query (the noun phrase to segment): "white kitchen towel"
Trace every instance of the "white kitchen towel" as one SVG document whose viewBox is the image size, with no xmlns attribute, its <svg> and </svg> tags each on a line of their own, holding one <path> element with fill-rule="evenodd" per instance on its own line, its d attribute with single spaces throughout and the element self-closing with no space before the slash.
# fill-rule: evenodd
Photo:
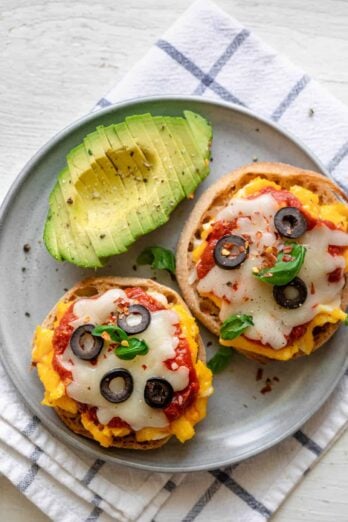
<svg viewBox="0 0 348 522">
<path fill-rule="evenodd" d="M 0 366 L 0 469 L 22 492 L 54 521 L 67 522 L 118 520 L 122 521 L 159 522 L 204 520 L 246 522 L 262 521 L 270 518 L 288 494 L 345 428 L 348 417 L 348 374 L 344 377 L 326 404 L 295 434 L 273 448 L 242 463 L 214 471 L 174 475 L 151 473 L 108 464 L 101 460 L 94 460 L 60 443 L 23 404 L 5 373 Z M 157 94 L 194 94 L 232 102 L 245 106 L 279 123 L 301 140 L 314 152 L 341 186 L 348 186 L 348 110 L 302 71 L 278 55 L 249 31 L 210 2 L 195 2 L 122 82 L 97 103 L 97 109 L 126 98 Z"/>
</svg>

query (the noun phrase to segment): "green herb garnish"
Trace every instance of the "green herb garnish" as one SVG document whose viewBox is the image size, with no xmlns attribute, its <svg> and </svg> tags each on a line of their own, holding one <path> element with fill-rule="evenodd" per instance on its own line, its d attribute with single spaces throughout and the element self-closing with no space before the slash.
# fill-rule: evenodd
<svg viewBox="0 0 348 522">
<path fill-rule="evenodd" d="M 129 337 L 125 331 L 121 328 L 115 325 L 98 325 L 92 330 L 92 335 L 98 336 L 102 336 L 103 333 L 106 333 L 110 335 L 111 340 L 117 343 L 120 343 L 120 346 L 116 347 L 114 352 L 120 359 L 125 360 L 130 360 L 134 359 L 138 355 L 145 355 L 149 352 L 149 348 L 145 341 L 139 339 L 135 337 Z"/>
<path fill-rule="evenodd" d="M 254 325 L 252 316 L 243 314 L 237 314 L 231 316 L 225 320 L 220 329 L 220 337 L 225 340 L 230 340 L 234 339 L 239 336 L 250 326 Z"/>
<path fill-rule="evenodd" d="M 207 365 L 210 370 L 215 374 L 220 372 L 226 368 L 232 359 L 233 353 L 232 349 L 227 347 L 222 346 L 214 356 L 208 361 Z"/>
<path fill-rule="evenodd" d="M 344 325 L 347 326 L 348 326 L 348 314 L 347 314 L 345 319 L 343 321 Z"/>
<path fill-rule="evenodd" d="M 175 257 L 172 251 L 159 246 L 152 246 L 154 247 L 149 247 L 143 250 L 136 260 L 139 265 L 150 265 L 154 269 L 159 269 L 166 270 L 175 275 L 176 262 L 175 264 Z"/>
<path fill-rule="evenodd" d="M 278 286 L 282 286 L 288 284 L 299 272 L 303 264 L 306 252 L 306 249 L 303 245 L 295 243 L 286 243 L 284 249 L 278 253 L 276 262 L 273 267 L 263 269 L 258 272 L 253 272 L 254 275 L 260 280 L 267 283 Z"/>
<path fill-rule="evenodd" d="M 135 359 L 134 358 L 139 355 L 145 355 L 149 352 L 149 348 L 145 341 L 141 340 L 137 338 L 129 338 L 127 342 L 128 342 L 128 346 L 120 346 L 115 349 L 115 353 L 120 359 L 127 360 Z"/>
</svg>

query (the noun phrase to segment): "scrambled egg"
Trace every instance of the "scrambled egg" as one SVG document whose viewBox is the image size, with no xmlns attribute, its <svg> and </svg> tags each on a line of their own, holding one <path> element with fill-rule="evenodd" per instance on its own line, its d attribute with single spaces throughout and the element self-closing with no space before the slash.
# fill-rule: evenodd
<svg viewBox="0 0 348 522">
<path fill-rule="evenodd" d="M 345 320 L 348 315 L 339 308 L 331 309 L 323 306 L 319 308 L 318 313 L 309 324 L 307 328 L 306 333 L 292 344 L 282 349 L 276 350 L 270 347 L 264 346 L 247 339 L 243 335 L 230 341 L 219 338 L 220 345 L 229 346 L 265 356 L 271 359 L 286 361 L 290 359 L 301 350 L 303 352 L 308 355 L 313 351 L 314 345 L 313 331 L 316 326 L 322 326 L 327 323 L 334 323 Z M 320 203 L 318 195 L 307 189 L 298 185 L 294 185 L 288 191 L 298 198 L 304 207 L 313 217 L 330 221 L 344 230 L 348 231 L 348 207 L 342 203 L 338 203 L 322 205 Z M 256 177 L 236 193 L 235 197 L 247 197 L 261 190 L 267 186 L 277 190 L 283 189 L 280 185 L 274 182 L 260 177 Z M 202 242 L 192 251 L 192 259 L 196 264 L 201 257 L 207 244 L 207 232 L 209 226 L 205 225 L 201 235 Z M 216 304 L 221 309 L 221 300 L 213 294 L 204 294 Z M 346 262 L 346 272 L 348 272 L 348 249 L 346 249 L 344 255 Z"/>
<path fill-rule="evenodd" d="M 135 433 L 136 440 L 140 442 L 156 440 L 174 435 L 183 443 L 195 435 L 194 425 L 206 416 L 207 399 L 213 391 L 212 384 L 212 373 L 201 360 L 197 361 L 198 347 L 196 340 L 198 333 L 198 328 L 195 321 L 189 312 L 181 305 L 175 305 L 171 308 L 177 313 L 180 319 L 180 324 L 184 335 L 188 341 L 199 384 L 199 391 L 195 402 L 185 411 L 181 417 L 169 424 L 167 428 L 143 428 Z M 75 415 L 78 411 L 77 403 L 66 394 L 65 386 L 60 377 L 53 367 L 52 361 L 54 353 L 52 341 L 54 331 L 49 329 L 38 326 L 35 333 L 35 338 L 31 361 L 36 365 L 39 377 L 45 387 L 45 393 L 42 404 L 52 407 L 58 407 Z M 84 428 L 104 447 L 109 447 L 112 443 L 113 437 L 123 437 L 130 434 L 131 430 L 127 428 L 113 428 L 94 423 L 86 413 L 81 413 L 81 422 Z M 58 325 L 65 312 L 71 303 L 60 302 L 57 306 L 57 316 L 54 327 Z"/>
</svg>

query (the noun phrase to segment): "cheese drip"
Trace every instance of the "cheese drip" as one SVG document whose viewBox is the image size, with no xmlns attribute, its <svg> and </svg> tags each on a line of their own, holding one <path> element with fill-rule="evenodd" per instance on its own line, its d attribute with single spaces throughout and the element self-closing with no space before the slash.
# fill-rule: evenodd
<svg viewBox="0 0 348 522">
<path fill-rule="evenodd" d="M 309 322 L 318 312 L 318 305 L 327 305 L 331 310 L 340 306 L 340 295 L 344 285 L 344 276 L 334 283 L 328 282 L 328 274 L 339 268 L 344 270 L 345 261 L 343 256 L 333 256 L 328 253 L 328 245 L 348 247 L 348 234 L 338 230 L 331 230 L 324 225 L 319 224 L 305 234 L 297 241 L 305 246 L 307 250 L 304 263 L 298 275 L 307 284 L 308 296 L 305 302 L 300 308 L 291 310 L 278 306 L 273 297 L 273 286 L 258 280 L 253 274 L 253 267 L 261 268 L 262 264 L 261 254 L 265 248 L 272 246 L 278 249 L 285 241 L 279 237 L 274 226 L 274 216 L 280 206 L 271 194 L 264 194 L 252 199 L 233 198 L 228 206 L 218 213 L 216 220 L 232 221 L 236 218 L 236 225 L 232 233 L 250 238 L 249 255 L 242 265 L 237 269 L 225 270 L 215 265 L 205 277 L 198 282 L 197 289 L 202 295 L 211 293 L 222 299 L 220 318 L 222 322 L 234 314 L 247 314 L 253 316 L 254 326 L 248 328 L 245 332 L 247 338 L 269 345 L 276 350 L 287 346 L 287 337 L 294 327 Z"/>
<path fill-rule="evenodd" d="M 129 361 L 119 359 L 115 354 L 113 349 L 108 350 L 110 344 L 105 341 L 96 366 L 75 356 L 69 345 L 65 351 L 59 358 L 61 365 L 72 373 L 72 382 L 66 387 L 68 396 L 82 403 L 97 407 L 96 415 L 100 423 L 106 424 L 114 417 L 118 417 L 129 424 L 133 430 L 137 431 L 146 427 L 163 428 L 169 425 L 168 419 L 162 411 L 151 408 L 144 402 L 144 389 L 147 380 L 154 377 L 166 379 L 172 386 L 175 392 L 186 388 L 189 382 L 189 371 L 187 367 L 181 366 L 171 370 L 163 363 L 168 359 L 175 357 L 175 350 L 179 342 L 178 338 L 175 334 L 176 325 L 180 322 L 178 315 L 173 310 L 162 310 L 151 313 L 151 321 L 149 327 L 136 337 L 143 339 L 149 346 L 149 353 L 144 356 L 138 356 Z M 76 302 L 73 310 L 78 319 L 72 322 L 75 327 L 84 323 L 100 324 L 106 322 L 111 312 L 116 310 L 115 300 L 121 297 L 131 305 L 136 301 L 127 298 L 126 294 L 121 290 L 110 290 L 96 299 L 82 299 Z M 127 369 L 132 375 L 134 383 L 134 390 L 130 397 L 124 402 L 117 404 L 110 403 L 100 394 L 100 383 L 104 375 L 111 370 L 119 368 Z"/>
</svg>

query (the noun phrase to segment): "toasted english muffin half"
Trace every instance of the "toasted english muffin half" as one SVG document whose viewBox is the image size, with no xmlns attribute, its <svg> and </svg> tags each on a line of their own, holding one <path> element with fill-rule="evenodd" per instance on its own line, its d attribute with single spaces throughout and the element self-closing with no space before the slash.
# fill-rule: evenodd
<svg viewBox="0 0 348 522">
<path fill-rule="evenodd" d="M 212 229 L 217 217 L 229 204 L 233 197 L 256 198 L 255 194 L 271 193 L 272 189 L 290 192 L 299 201 L 299 206 L 310 220 L 312 212 L 323 213 L 327 222 L 332 218 L 338 227 L 346 232 L 348 227 L 348 218 L 347 195 L 330 179 L 318 173 L 284 164 L 260 162 L 241 167 L 224 176 L 205 191 L 196 204 L 183 230 L 178 244 L 176 260 L 177 268 L 176 272 L 179 285 L 185 300 L 195 316 L 213 333 L 219 336 L 223 321 L 221 315 L 223 295 L 219 295 L 217 299 L 200 290 L 202 284 L 197 275 L 197 268 L 200 263 Z M 246 356 L 261 362 L 265 362 L 270 359 L 288 360 L 311 353 L 317 349 L 331 337 L 345 316 L 344 312 L 348 304 L 348 287 L 345 283 L 347 278 L 348 247 L 345 247 L 345 266 L 342 272 L 341 288 L 337 297 L 340 301 L 335 320 L 328 312 L 328 321 L 318 324 L 324 320 L 323 314 L 321 320 L 312 330 L 312 347 L 309 351 L 303 343 L 305 337 L 296 339 L 297 347 L 285 352 L 264 343 L 254 335 L 246 350 L 243 346 L 243 335 L 224 344 L 234 348 Z M 239 268 L 230 271 L 235 282 Z M 267 288 L 272 287 L 267 283 L 259 283 Z M 236 233 L 232 226 L 230 234 Z M 217 267 L 222 273 L 228 271 Z M 297 242 L 302 238 L 288 241 Z M 229 296 L 233 301 L 233 294 Z M 255 209 L 258 205 L 256 200 Z"/>
<path fill-rule="evenodd" d="M 37 368 L 39 376 L 45 388 L 45 396 L 41 404 L 53 407 L 60 418 L 68 428 L 77 434 L 98 441 L 102 446 L 132 449 L 147 450 L 162 447 L 174 434 L 182 443 L 194 435 L 193 426 L 206 415 L 207 398 L 212 394 L 212 374 L 205 364 L 205 348 L 192 315 L 181 297 L 172 289 L 148 279 L 112 276 L 89 278 L 78 283 L 61 297 L 59 301 L 36 330 L 33 341 L 32 364 Z M 74 309 L 75 303 L 85 300 L 95 301 L 109 291 L 116 289 L 122 290 L 131 289 L 142 289 L 145 293 L 150 292 L 158 305 L 162 304 L 164 310 L 175 310 L 179 318 L 180 335 L 186 339 L 192 359 L 192 367 L 198 383 L 198 387 L 191 401 L 178 417 L 169 423 L 168 427 L 159 429 L 145 426 L 147 433 L 142 430 L 142 441 L 138 438 L 139 430 L 134 430 L 128 425 L 128 429 L 110 429 L 106 423 L 102 424 L 95 415 L 90 418 L 86 418 L 89 408 L 96 409 L 94 404 L 83 404 L 69 395 L 69 385 L 72 381 L 61 376 L 53 360 L 55 352 L 54 336 L 65 314 Z M 121 361 L 114 354 L 113 366 L 126 366 L 128 361 Z M 104 346 L 98 357 L 107 357 L 104 339 Z M 132 360 L 137 359 L 140 366 L 144 358 L 139 355 Z M 156 295 L 165 299 L 161 303 L 155 299 Z M 90 317 L 81 320 L 85 323 L 91 322 Z M 98 366 L 98 360 L 94 360 L 94 364 Z M 113 353 L 114 346 L 108 349 Z M 142 338 L 140 333 L 135 337 Z"/>
</svg>

